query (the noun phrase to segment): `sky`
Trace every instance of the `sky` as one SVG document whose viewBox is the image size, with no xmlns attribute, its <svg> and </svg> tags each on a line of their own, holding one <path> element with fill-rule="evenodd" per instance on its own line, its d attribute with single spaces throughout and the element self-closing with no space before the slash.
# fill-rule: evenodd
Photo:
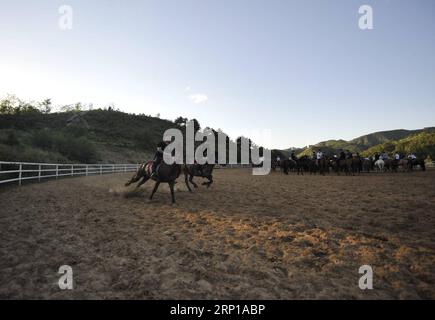
<svg viewBox="0 0 435 320">
<path fill-rule="evenodd" d="M 201 125 L 221 129 L 232 137 L 240 135 L 254 136 L 263 130 L 271 130 L 271 140 L 262 144 L 271 148 L 300 147 L 331 139 L 351 139 L 371 132 L 401 128 L 414 129 L 435 125 L 435 0 L 184 0 L 126 1 L 116 0 L 8 1 L 0 0 L 0 95 L 13 94 L 24 100 L 41 100 L 50 97 L 54 104 L 93 103 L 94 107 L 115 106 L 125 112 L 149 114 L 172 120 L 179 116 L 198 119 Z M 361 15 L 358 11 L 361 5 L 371 5 L 373 12 L 373 29 L 361 30 L 358 23 Z M 63 4 L 72 7 L 72 29 L 63 30 L 58 23 L 65 16 L 58 10 Z"/>
</svg>

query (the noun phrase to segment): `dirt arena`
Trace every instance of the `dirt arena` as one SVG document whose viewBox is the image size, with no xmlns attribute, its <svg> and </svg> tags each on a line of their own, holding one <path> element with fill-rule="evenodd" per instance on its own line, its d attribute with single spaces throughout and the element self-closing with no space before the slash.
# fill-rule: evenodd
<svg viewBox="0 0 435 320">
<path fill-rule="evenodd" d="M 163 184 L 152 202 L 146 201 L 153 184 L 147 183 L 138 191 L 122 187 L 131 174 L 120 174 L 56 180 L 0 189 L 0 298 L 61 299 L 271 299 L 429 299 L 435 299 L 435 171 L 392 174 L 375 174 L 350 177 L 271 174 L 267 176 L 252 176 L 249 169 L 215 170 L 215 184 L 208 190 L 202 186 L 190 194 L 181 179 L 176 186 L 177 205 L 171 207 L 169 188 Z M 71 265 L 74 273 L 74 289 L 61 291 L 58 286 L 60 265 Z M 358 285 L 360 265 L 371 265 L 374 273 L 373 290 L 361 290 Z"/>
</svg>

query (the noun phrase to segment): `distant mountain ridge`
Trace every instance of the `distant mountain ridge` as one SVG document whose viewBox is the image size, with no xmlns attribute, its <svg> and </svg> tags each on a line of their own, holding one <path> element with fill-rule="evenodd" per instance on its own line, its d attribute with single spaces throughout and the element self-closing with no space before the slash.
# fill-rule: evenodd
<svg viewBox="0 0 435 320">
<path fill-rule="evenodd" d="M 408 137 L 422 133 L 435 133 L 435 127 L 429 127 L 421 129 L 413 130 L 399 129 L 376 132 L 361 136 L 348 141 L 340 139 L 338 140 L 331 140 L 323 141 L 313 145 L 303 148 L 291 148 L 283 150 L 278 150 L 287 155 L 293 151 L 297 156 L 306 155 L 310 155 L 315 150 L 321 149 L 323 151 L 327 153 L 336 153 L 339 149 L 348 150 L 352 152 L 363 152 L 376 146 L 384 144 L 388 142 L 397 142 Z"/>
</svg>

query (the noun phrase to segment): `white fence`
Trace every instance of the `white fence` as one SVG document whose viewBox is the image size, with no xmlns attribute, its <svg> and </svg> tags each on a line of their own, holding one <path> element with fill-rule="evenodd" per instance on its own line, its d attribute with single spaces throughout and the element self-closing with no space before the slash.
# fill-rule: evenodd
<svg viewBox="0 0 435 320">
<path fill-rule="evenodd" d="M 54 178 L 74 176 L 85 176 L 97 174 L 131 172 L 137 170 L 138 166 L 137 164 L 62 164 L 40 163 L 12 162 L 8 162 L 0 161 L 0 184 L 16 182 L 21 185 L 23 180 L 36 180 L 40 181 L 47 178 Z"/>
<path fill-rule="evenodd" d="M 24 180 L 36 180 L 40 181 L 44 179 L 51 178 L 78 176 L 85 176 L 99 174 L 133 172 L 137 170 L 139 165 L 137 164 L 62 164 L 42 163 L 10 162 L 0 161 L 0 184 L 17 182 L 20 186 Z M 242 164 L 229 164 L 225 166 L 216 165 L 216 168 L 242 168 L 251 167 L 250 165 Z"/>
</svg>

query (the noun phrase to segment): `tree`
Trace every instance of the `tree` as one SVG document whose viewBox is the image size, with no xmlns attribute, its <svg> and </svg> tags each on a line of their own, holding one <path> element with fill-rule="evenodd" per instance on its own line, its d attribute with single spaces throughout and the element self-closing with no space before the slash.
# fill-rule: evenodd
<svg viewBox="0 0 435 320">
<path fill-rule="evenodd" d="M 188 121 L 188 119 L 186 118 L 184 118 L 180 116 L 179 117 L 175 119 L 174 123 L 180 126 L 185 126 Z"/>
<path fill-rule="evenodd" d="M 201 127 L 199 123 L 196 119 L 191 119 L 192 122 L 193 120 L 194 126 L 194 131 L 195 133 L 201 129 Z"/>
<path fill-rule="evenodd" d="M 43 113 L 47 114 L 51 112 L 52 108 L 52 104 L 51 99 L 46 99 L 39 103 L 39 110 Z"/>
<path fill-rule="evenodd" d="M 64 112 L 70 112 L 74 111 L 75 108 L 74 105 L 65 105 L 61 107 L 61 111 Z"/>
<path fill-rule="evenodd" d="M 0 114 L 10 114 L 14 113 L 14 108 L 10 100 L 6 98 L 0 101 Z"/>
<path fill-rule="evenodd" d="M 15 113 L 18 106 L 21 102 L 15 95 L 14 95 L 9 94 L 0 101 L 0 114 L 13 114 Z"/>
</svg>

